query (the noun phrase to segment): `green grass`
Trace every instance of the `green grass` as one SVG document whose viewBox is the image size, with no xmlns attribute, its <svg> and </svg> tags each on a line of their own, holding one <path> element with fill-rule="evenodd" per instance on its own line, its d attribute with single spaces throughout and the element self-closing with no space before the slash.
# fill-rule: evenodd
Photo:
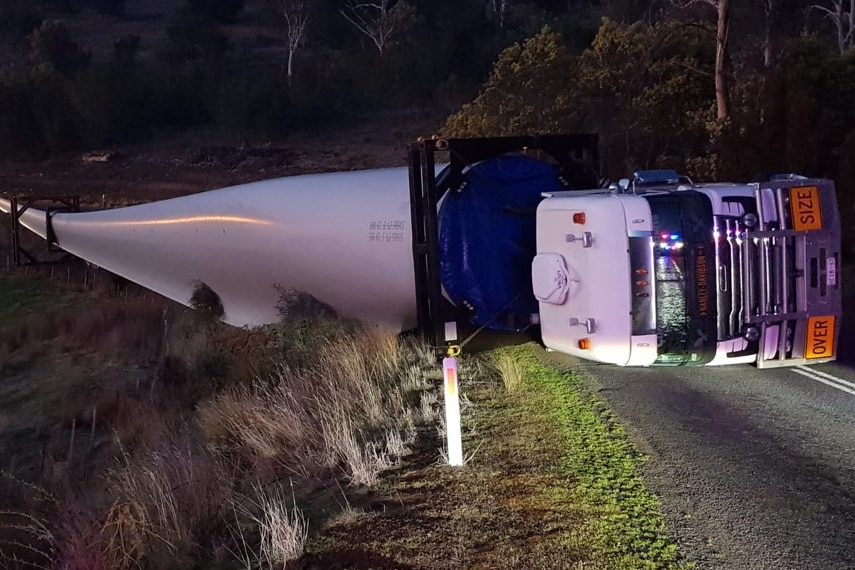
<svg viewBox="0 0 855 570">
<path fill-rule="evenodd" d="M 644 460 L 600 401 L 590 396 L 580 378 L 540 363 L 540 348 L 532 345 L 496 350 L 485 358 L 461 359 L 461 391 L 472 404 L 463 409 L 464 452 L 475 456 L 462 468 L 448 467 L 437 455 L 442 442 L 434 435 L 400 469 L 388 474 L 368 502 L 350 498 L 355 511 L 345 518 L 332 520 L 310 540 L 306 561 L 315 567 L 337 566 L 342 560 L 371 562 L 373 568 L 470 568 L 550 570 L 561 568 L 594 570 L 689 569 L 694 565 L 685 561 L 665 526 L 658 500 L 645 488 L 640 469 Z M 523 379 L 509 391 L 500 377 L 510 361 Z"/>
<path fill-rule="evenodd" d="M 542 363 L 538 357 L 537 349 L 530 345 L 503 349 L 501 353 L 513 359 L 522 367 L 528 392 L 521 404 L 528 413 L 540 416 L 560 433 L 564 450 L 560 467 L 568 478 L 574 499 L 586 512 L 592 542 L 610 568 L 629 570 L 683 568 L 693 567 L 681 561 L 677 545 L 667 531 L 658 500 L 645 486 L 640 471 L 646 457 L 638 452 L 612 414 L 601 401 L 586 391 L 580 378 L 572 374 L 558 371 Z"/>
<path fill-rule="evenodd" d="M 0 326 L 14 324 L 31 315 L 61 307 L 68 303 L 50 283 L 45 280 L 16 276 L 0 276 Z"/>
</svg>

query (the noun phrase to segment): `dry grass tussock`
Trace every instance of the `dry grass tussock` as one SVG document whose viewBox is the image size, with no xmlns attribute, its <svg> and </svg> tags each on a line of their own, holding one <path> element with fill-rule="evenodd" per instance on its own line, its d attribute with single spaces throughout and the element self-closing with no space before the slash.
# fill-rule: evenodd
<svg viewBox="0 0 855 570">
<path fill-rule="evenodd" d="M 174 554 L 188 545 L 203 545 L 218 533 L 230 495 L 231 477 L 219 463 L 197 444 L 189 433 L 184 433 L 169 444 L 124 456 L 120 465 L 108 473 L 107 480 L 114 500 L 107 513 L 101 531 L 104 549 L 108 554 L 114 568 L 130 568 L 155 552 Z"/>
<path fill-rule="evenodd" d="M 258 378 L 251 383 L 224 391 L 202 406 L 198 412 L 199 426 L 214 450 L 225 456 L 237 457 L 252 463 L 270 459 L 288 472 L 301 474 L 318 473 L 330 468 L 340 468 L 347 479 L 356 484 L 372 484 L 382 470 L 394 464 L 415 437 L 415 423 L 425 415 L 420 410 L 420 401 L 411 397 L 412 385 L 422 386 L 424 382 L 415 371 L 433 363 L 432 354 L 424 346 L 391 333 L 368 327 L 357 327 L 347 334 L 338 335 L 313 347 L 313 357 L 310 363 L 295 367 L 281 366 L 271 378 Z"/>
<path fill-rule="evenodd" d="M 518 391 L 522 387 L 524 380 L 524 371 L 522 366 L 519 361 L 510 355 L 503 352 L 495 353 L 492 363 L 501 378 L 507 392 L 512 393 Z"/>
<path fill-rule="evenodd" d="M 292 480 L 290 496 L 282 485 L 276 484 L 265 486 L 253 484 L 250 495 L 239 496 L 234 505 L 235 520 L 237 524 L 231 527 L 236 548 L 231 552 L 247 568 L 281 568 L 289 562 L 298 559 L 303 553 L 309 534 L 308 521 L 297 505 L 294 488 Z M 250 545 L 244 532 L 245 526 L 240 524 L 241 519 L 247 521 L 257 530 L 258 538 L 255 548 Z"/>
<path fill-rule="evenodd" d="M 26 343 L 49 342 L 52 351 L 122 351 L 126 342 L 153 373 L 103 394 L 100 400 L 70 409 L 67 421 L 57 415 L 57 441 L 69 450 L 68 425 L 78 426 L 75 455 L 49 456 L 38 484 L 15 483 L 27 500 L 14 501 L 0 488 L 0 532 L 0 568 L 51 568 L 103 570 L 172 567 L 281 567 L 301 555 L 313 519 L 303 513 L 321 486 L 340 491 L 341 480 L 353 486 L 371 485 L 410 451 L 419 424 L 435 422 L 439 406 L 434 382 L 428 380 L 426 370 L 437 365 L 432 351 L 417 341 L 327 315 L 310 320 L 283 321 L 278 330 L 242 331 L 232 334 L 216 322 L 196 323 L 185 315 L 132 301 L 123 306 L 94 308 L 93 314 L 58 322 L 56 329 L 36 318 L 10 337 L 17 355 Z M 87 468 L 82 479 L 78 467 L 94 458 L 98 468 Z M 60 468 L 55 477 L 46 475 L 55 462 Z M 290 490 L 280 484 L 293 479 Z"/>
</svg>

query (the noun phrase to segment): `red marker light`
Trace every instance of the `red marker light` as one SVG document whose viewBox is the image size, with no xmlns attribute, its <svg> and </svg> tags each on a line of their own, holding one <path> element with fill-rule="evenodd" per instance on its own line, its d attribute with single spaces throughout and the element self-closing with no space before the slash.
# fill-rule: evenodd
<svg viewBox="0 0 855 570">
<path fill-rule="evenodd" d="M 583 225 L 586 223 L 586 216 L 584 212 L 578 212 L 573 214 L 572 218 L 574 223 L 578 224 Z"/>
<path fill-rule="evenodd" d="M 635 272 L 638 275 L 647 275 L 649 270 L 641 268 L 643 269 L 636 269 Z"/>
<path fill-rule="evenodd" d="M 591 340 L 586 337 L 579 340 L 578 339 L 577 345 L 579 349 L 584 350 L 589 350 L 591 347 Z"/>
<path fill-rule="evenodd" d="M 641 287 L 648 286 L 649 284 L 649 282 L 645 280 L 638 280 L 640 281 L 636 281 L 636 285 Z"/>
</svg>

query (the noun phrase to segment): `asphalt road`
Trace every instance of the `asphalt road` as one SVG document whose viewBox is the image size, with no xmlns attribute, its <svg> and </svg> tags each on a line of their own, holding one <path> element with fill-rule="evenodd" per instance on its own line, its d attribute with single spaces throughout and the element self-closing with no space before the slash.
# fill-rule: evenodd
<svg viewBox="0 0 855 570">
<path fill-rule="evenodd" d="M 855 336 L 849 332 L 840 341 L 841 362 L 800 369 L 758 370 L 752 367 L 626 369 L 573 362 L 572 367 L 587 374 L 599 396 L 607 401 L 643 451 L 651 456 L 645 470 L 649 487 L 661 497 L 668 521 L 687 556 L 701 569 L 730 569 L 821 570 L 855 569 Z"/>
</svg>

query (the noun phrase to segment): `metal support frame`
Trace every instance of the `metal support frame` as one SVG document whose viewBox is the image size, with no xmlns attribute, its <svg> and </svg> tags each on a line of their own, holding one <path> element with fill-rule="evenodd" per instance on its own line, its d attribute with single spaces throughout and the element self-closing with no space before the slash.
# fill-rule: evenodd
<svg viewBox="0 0 855 570">
<path fill-rule="evenodd" d="M 30 196 L 15 196 L 10 199 L 11 237 L 12 249 L 14 262 L 17 266 L 46 265 L 61 263 L 71 256 L 59 248 L 52 222 L 54 214 L 62 212 L 80 212 L 80 196 L 64 196 L 52 197 Z M 40 206 L 45 210 L 47 252 L 64 254 L 59 259 L 47 260 L 39 260 L 36 256 L 21 245 L 20 230 L 21 226 L 20 219 L 30 208 Z"/>
<path fill-rule="evenodd" d="M 480 331 L 469 321 L 467 307 L 454 307 L 442 296 L 438 236 L 438 204 L 447 192 L 460 189 L 465 181 L 464 173 L 473 164 L 498 156 L 511 153 L 527 153 L 555 164 L 559 181 L 568 189 L 588 189 L 597 187 L 599 168 L 598 137 L 594 134 L 572 134 L 568 135 L 556 135 L 467 139 L 423 138 L 409 145 L 408 154 L 410 184 L 412 243 L 415 274 L 418 332 L 436 347 L 449 345 L 445 338 L 445 322 L 454 321 L 457 325 L 457 336 L 468 340 Z M 436 174 L 437 153 L 447 152 L 449 165 L 438 178 Z"/>
<path fill-rule="evenodd" d="M 418 327 L 419 332 L 435 346 L 444 343 L 444 327 L 442 319 L 438 318 L 444 301 L 442 297 L 439 270 L 438 247 L 438 228 L 437 205 L 441 196 L 438 190 L 435 169 L 435 155 L 439 141 L 431 139 L 414 142 L 409 149 L 409 165 L 413 256 L 414 260 Z"/>
</svg>

